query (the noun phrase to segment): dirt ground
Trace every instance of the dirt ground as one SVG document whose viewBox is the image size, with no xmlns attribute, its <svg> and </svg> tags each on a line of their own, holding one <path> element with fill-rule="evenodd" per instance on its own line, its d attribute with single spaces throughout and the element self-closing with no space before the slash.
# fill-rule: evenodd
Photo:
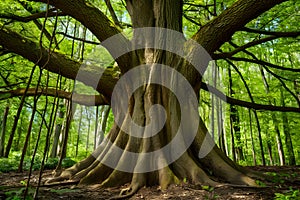
<svg viewBox="0 0 300 200">
<path fill-rule="evenodd" d="M 250 200 L 260 200 L 274 199 L 276 193 L 284 194 L 287 196 L 292 196 L 296 193 L 300 194 L 300 166 L 288 167 L 290 166 L 278 167 L 267 167 L 257 166 L 251 168 L 257 171 L 267 172 L 274 177 L 272 185 L 270 185 L 258 188 L 248 187 L 233 187 L 225 186 L 216 188 L 204 187 L 196 187 L 187 183 L 183 183 L 179 185 L 173 185 L 163 192 L 157 187 L 140 188 L 139 192 L 129 199 L 133 200 L 138 200 L 145 199 L 154 200 L 169 199 L 173 200 L 190 199 L 204 199 L 233 200 L 241 199 Z M 55 200 L 62 199 L 108 199 L 119 194 L 120 190 L 126 188 L 126 185 L 120 188 L 98 189 L 90 188 L 80 188 L 73 184 L 61 184 L 60 185 L 44 186 L 40 187 L 38 195 L 39 199 Z M 0 199 L 23 199 L 22 194 L 24 190 L 28 174 L 27 172 L 21 173 L 9 172 L 11 173 L 0 173 Z M 31 188 L 29 189 L 29 193 L 32 197 L 35 190 L 34 184 L 35 186 L 37 183 L 38 172 L 34 172 L 31 178 Z M 52 176 L 52 171 L 49 170 L 44 172 L 43 178 L 43 182 Z M 300 199 L 300 195 L 296 197 L 293 199 Z"/>
</svg>

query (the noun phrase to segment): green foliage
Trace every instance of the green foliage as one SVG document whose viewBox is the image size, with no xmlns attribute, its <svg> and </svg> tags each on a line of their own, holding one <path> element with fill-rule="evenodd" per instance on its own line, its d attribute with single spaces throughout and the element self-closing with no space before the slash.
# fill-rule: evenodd
<svg viewBox="0 0 300 200">
<path fill-rule="evenodd" d="M 296 173 L 290 173 L 292 174 L 284 173 L 268 172 L 264 173 L 266 174 L 273 177 L 272 181 L 275 183 L 279 183 L 282 184 L 286 182 L 284 181 L 292 178 L 295 178 L 299 175 Z"/>
<path fill-rule="evenodd" d="M 44 169 L 55 169 L 55 168 L 57 165 L 59 160 L 57 159 L 59 158 L 48 158 L 48 159 L 44 166 Z"/>
<path fill-rule="evenodd" d="M 18 169 L 20 157 L 20 154 L 17 152 L 13 152 L 11 156 L 8 158 L 0 158 L 0 172 L 4 172 L 17 171 Z M 44 169 L 55 169 L 58 163 L 59 159 L 57 158 L 48 158 L 44 166 Z M 72 159 L 68 157 L 62 160 L 62 167 L 65 168 L 67 168 L 73 166 L 77 162 Z M 38 154 L 35 158 L 33 166 L 33 170 L 39 170 L 41 166 L 42 158 Z M 31 158 L 32 157 L 28 156 L 24 158 L 23 169 L 25 170 L 29 170 L 31 162 Z"/>
<path fill-rule="evenodd" d="M 17 171 L 18 169 L 18 164 L 19 164 L 17 160 L 12 159 L 8 158 L 0 158 L 0 172 L 4 172 Z"/>
<path fill-rule="evenodd" d="M 267 185 L 265 183 L 259 180 L 254 181 L 256 182 L 256 184 L 262 187 L 265 187 Z"/>
<path fill-rule="evenodd" d="M 204 190 L 211 192 L 214 190 L 214 187 L 205 185 L 203 185 L 202 188 Z"/>
<path fill-rule="evenodd" d="M 75 162 L 77 161 L 71 160 L 73 159 L 66 157 L 68 158 L 63 159 L 62 162 L 62 167 L 67 168 L 72 166 L 77 163 Z"/>
<path fill-rule="evenodd" d="M 205 200 L 214 200 L 219 198 L 220 196 L 216 194 L 209 194 L 211 195 L 206 195 L 204 196 Z"/>
<path fill-rule="evenodd" d="M 6 200 L 19 200 L 24 199 L 24 195 L 23 194 L 26 188 L 24 187 L 23 187 L 19 189 L 10 190 L 6 192 L 5 191 L 6 198 L 7 196 Z M 29 187 L 27 195 L 25 199 L 26 200 L 30 200 L 34 199 L 32 197 L 34 193 L 34 189 Z"/>
<path fill-rule="evenodd" d="M 300 193 L 298 189 L 289 188 L 291 189 L 287 192 L 283 193 L 275 193 L 275 197 L 274 200 L 296 200 L 300 199 Z"/>
<path fill-rule="evenodd" d="M 69 193 L 73 192 L 77 192 L 80 190 L 72 189 L 65 188 L 63 189 L 52 189 L 49 191 L 55 193 L 60 194 Z"/>
</svg>

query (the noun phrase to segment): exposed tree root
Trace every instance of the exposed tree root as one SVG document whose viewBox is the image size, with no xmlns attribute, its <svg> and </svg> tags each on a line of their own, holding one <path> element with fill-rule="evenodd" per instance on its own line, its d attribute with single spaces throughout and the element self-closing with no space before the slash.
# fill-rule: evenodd
<svg viewBox="0 0 300 200">
<path fill-rule="evenodd" d="M 257 187 L 255 180 L 254 180 L 240 171 L 215 155 L 217 153 L 213 151 L 207 158 L 200 161 L 186 152 L 176 161 L 168 167 L 165 167 L 156 171 L 147 173 L 134 173 L 132 174 L 112 169 L 104 165 L 98 160 L 89 159 L 85 160 L 66 170 L 60 176 L 48 181 L 47 184 L 67 180 L 72 180 L 72 183 L 79 183 L 79 185 L 85 185 L 96 184 L 100 187 L 114 187 L 123 185 L 131 181 L 130 187 L 121 191 L 120 196 L 113 197 L 112 199 L 121 199 L 128 198 L 135 194 L 140 188 L 149 185 L 159 185 L 162 190 L 167 189 L 168 186 L 172 184 L 178 184 L 185 179 L 196 185 L 219 187 L 225 186 L 234 187 Z M 205 168 L 208 161 L 212 166 L 206 169 L 213 170 L 219 169 L 217 173 L 213 171 L 212 175 L 218 177 L 225 181 L 225 183 L 220 183 L 214 180 L 207 174 L 208 170 L 202 170 L 203 166 Z"/>
<path fill-rule="evenodd" d="M 110 198 L 110 200 L 124 199 L 132 197 L 132 196 L 142 187 L 138 185 L 140 184 L 133 184 L 135 185 L 131 186 L 128 188 L 121 190 L 120 194 L 118 195 L 120 196 L 115 196 Z"/>
<path fill-rule="evenodd" d="M 131 100 L 129 108 L 130 112 L 124 117 L 121 129 L 115 124 L 105 139 L 92 155 L 68 169 L 62 172 L 60 176 L 48 181 L 47 183 L 57 182 L 66 180 L 79 181 L 79 185 L 97 185 L 97 187 L 111 187 L 120 186 L 130 182 L 130 187 L 121 191 L 120 195 L 111 199 L 122 199 L 130 197 L 136 193 L 141 187 L 153 185 L 159 185 L 162 190 L 167 189 L 169 185 L 178 184 L 184 180 L 196 185 L 202 185 L 215 187 L 240 185 L 245 186 L 258 187 L 253 178 L 263 177 L 234 163 L 219 149 L 211 139 L 205 140 L 207 130 L 202 121 L 200 119 L 198 132 L 191 146 L 187 147 L 187 150 L 181 154 L 177 160 L 169 164 L 167 158 L 175 152 L 166 152 L 160 151 L 151 158 L 143 156 L 147 153 L 156 151 L 167 145 L 175 136 L 180 128 L 179 109 L 171 110 L 179 103 L 175 100 L 169 100 L 173 98 L 162 97 L 156 93 L 152 92 L 143 92 L 140 90 L 134 94 L 134 99 L 143 99 L 144 102 Z M 167 110 L 171 111 L 163 128 L 155 136 L 142 138 L 146 131 L 140 133 L 140 137 L 130 136 L 122 131 L 128 125 L 128 121 L 132 120 L 137 124 L 142 127 L 150 124 L 152 119 L 149 115 L 149 108 L 155 103 L 163 104 Z M 203 158 L 199 157 L 202 145 L 209 150 Z M 113 146 L 116 146 L 124 150 L 120 152 L 114 150 Z M 137 153 L 138 157 L 133 157 L 127 152 L 132 152 Z M 110 167 L 104 163 L 116 163 L 115 167 Z M 186 145 L 184 138 L 181 134 L 182 140 L 182 145 Z M 154 124 L 152 128 L 156 129 L 159 124 Z M 125 169 L 130 168 L 129 172 L 119 169 Z M 152 91 L 154 88 L 148 88 L 148 91 Z M 147 170 L 149 167 L 154 170 Z"/>
<path fill-rule="evenodd" d="M 43 185 L 41 185 L 41 187 L 45 187 L 58 186 L 72 185 L 77 184 L 80 182 L 78 181 L 66 181 L 62 182 L 58 182 L 46 183 Z"/>
</svg>

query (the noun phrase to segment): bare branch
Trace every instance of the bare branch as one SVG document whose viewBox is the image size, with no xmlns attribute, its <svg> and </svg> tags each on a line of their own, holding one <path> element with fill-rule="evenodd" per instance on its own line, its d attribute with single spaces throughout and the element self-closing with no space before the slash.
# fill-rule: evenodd
<svg viewBox="0 0 300 200">
<path fill-rule="evenodd" d="M 61 90 L 59 90 L 52 88 L 44 89 L 39 87 L 36 93 L 36 88 L 29 88 L 25 96 L 43 95 L 62 98 L 70 100 L 74 103 L 77 103 L 82 105 L 91 106 L 108 105 L 109 103 L 105 98 L 104 96 L 100 95 L 90 95 L 78 94 Z M 25 93 L 25 89 L 15 89 L 17 90 L 0 91 L 0 100 L 4 100 L 6 99 L 24 95 Z"/>
<path fill-rule="evenodd" d="M 247 23 L 256 18 L 264 12 L 270 9 L 276 5 L 287 0 L 239 0 L 230 7 L 204 26 L 200 28 L 200 29 L 192 38 L 200 44 L 211 54 L 215 51 L 220 48 L 221 45 L 230 40 L 231 36 L 237 31 L 242 29 Z"/>
<path fill-rule="evenodd" d="M 279 37 L 296 37 L 300 36 L 300 32 L 276 32 L 261 30 L 252 29 L 245 27 L 241 30 L 244 31 L 254 33 L 256 33 L 266 35 L 271 35 Z"/>
<path fill-rule="evenodd" d="M 199 26 L 201 26 L 201 24 L 195 21 L 195 20 L 188 16 L 184 13 L 183 14 L 184 18 L 185 18 L 189 21 Z"/>
<path fill-rule="evenodd" d="M 200 4 L 195 4 L 191 3 L 185 2 L 182 4 L 196 7 L 206 8 L 214 6 L 213 4 L 202 5 Z"/>
<path fill-rule="evenodd" d="M 28 22 L 41 18 L 44 18 L 46 13 L 47 12 L 38 12 L 40 13 L 36 13 L 29 16 L 23 17 L 25 16 L 20 16 L 9 13 L 10 14 L 0 14 L 0 18 L 9 19 L 14 21 L 25 22 L 25 23 Z M 55 8 L 53 8 L 49 10 L 47 17 L 65 16 L 66 15 L 62 12 L 57 11 Z"/>
<path fill-rule="evenodd" d="M 62 1 L 58 0 L 51 0 L 49 3 L 57 8 L 61 10 L 66 14 L 73 17 L 74 18 L 79 21 L 85 26 L 90 29 L 93 34 L 101 41 L 103 41 L 108 38 L 119 33 L 121 33 L 104 14 L 98 9 L 92 5 L 84 1 L 80 0 L 66 0 Z M 49 0 L 30 0 L 30 1 L 47 3 L 48 1 Z"/>
<path fill-rule="evenodd" d="M 17 83 L 16 83 L 4 86 L 0 86 L 0 89 L 9 89 L 7 88 L 12 89 L 10 88 L 26 83 L 24 82 L 19 82 Z M 0 73 L 0 75 L 1 75 L 1 74 Z"/>
<path fill-rule="evenodd" d="M 71 39 L 72 39 L 86 43 L 90 44 L 99 45 L 101 44 L 98 42 L 90 41 L 80 38 L 75 37 L 67 34 L 64 32 L 58 32 L 55 34 L 59 34 Z"/>
<path fill-rule="evenodd" d="M 57 40 L 55 36 L 52 36 L 46 28 L 47 27 L 43 27 L 43 25 L 38 19 L 34 19 L 33 21 L 35 25 L 36 25 L 41 32 L 42 30 L 46 37 L 49 41 L 50 43 L 54 38 L 54 42 L 57 49 L 59 50 L 59 48 Z M 55 17 L 57 22 L 57 18 L 61 12 L 59 12 L 55 9 L 49 9 L 49 10 L 44 12 L 44 17 L 48 16 L 46 18 L 51 17 L 51 12 L 53 12 L 54 16 L 52 17 Z M 36 13 L 32 13 L 32 10 L 28 8 L 30 7 L 27 2 L 21 1 L 19 0 L 19 2 L 26 10 L 27 11 L 31 13 L 31 14 L 35 14 Z M 49 15 L 50 13 L 50 16 Z"/>
<path fill-rule="evenodd" d="M 95 66 L 89 66 L 73 60 L 60 53 L 56 52 L 51 53 L 50 59 L 48 57 L 49 53 L 47 49 L 44 48 L 40 49 L 40 45 L 6 28 L 2 28 L 0 31 L 0 45 L 21 56 L 35 63 L 39 60 L 38 65 L 50 71 L 61 75 L 67 78 L 74 79 L 81 81 L 87 85 L 91 86 L 108 99 L 110 99 L 111 94 L 114 86 L 118 78 L 113 76 L 111 71 Z M 82 76 L 76 77 L 80 69 Z M 41 54 L 42 55 L 41 60 L 40 58 Z"/>
<path fill-rule="evenodd" d="M 265 66 L 267 65 L 261 65 L 265 70 L 279 80 L 282 85 L 295 99 L 299 106 L 300 108 L 300 101 L 295 93 L 290 90 L 282 79 L 288 80 L 287 79 L 280 76 L 273 72 L 269 69 Z M 242 50 L 247 54 L 249 55 L 255 60 L 259 60 L 254 54 L 246 50 Z M 236 48 L 238 47 L 237 45 L 230 41 L 229 43 Z M 226 61 L 231 63 L 232 66 L 234 66 L 233 63 L 232 63 L 227 59 L 225 59 Z"/>
<path fill-rule="evenodd" d="M 115 24 L 116 25 L 121 28 L 122 28 L 122 27 L 113 8 L 111 4 L 110 0 L 105 0 L 106 5 L 114 22 Z"/>
<path fill-rule="evenodd" d="M 269 105 L 260 104 L 252 102 L 249 102 L 233 98 L 228 96 L 224 94 L 220 91 L 214 87 L 202 82 L 201 84 L 201 88 L 208 92 L 212 93 L 225 102 L 230 104 L 252 109 L 259 110 L 277 111 L 284 112 L 293 112 L 300 113 L 300 108 L 290 107 L 284 107 Z"/>
<path fill-rule="evenodd" d="M 261 60 L 257 60 L 246 58 L 236 57 L 232 57 L 228 59 L 236 61 L 241 61 L 253 63 L 261 65 L 263 65 L 276 69 L 284 70 L 294 72 L 300 72 L 300 69 L 292 68 L 288 68 L 277 65 Z"/>
<path fill-rule="evenodd" d="M 80 22 L 86 27 L 97 37 L 99 41 L 103 41 L 111 37 L 120 33 L 120 30 L 108 19 L 106 15 L 97 8 L 90 4 L 89 2 L 81 0 L 52 0 L 48 2 L 57 8 L 61 10 L 66 14 L 74 18 Z M 131 64 L 132 60 L 130 54 L 125 54 L 117 59 L 118 64 L 122 72 L 126 72 L 132 67 Z M 115 49 L 108 49 L 109 52 L 113 54 L 113 51 L 119 48 L 130 49 L 131 45 L 127 38 L 125 36 L 119 35 L 118 42 L 118 47 Z M 47 3 L 49 0 L 30 0 L 30 1 Z"/>
<path fill-rule="evenodd" d="M 257 45 L 260 44 L 279 38 L 278 36 L 271 36 L 269 37 L 268 37 L 261 39 L 250 42 L 242 46 L 241 46 L 230 52 L 226 52 L 221 54 L 214 54 L 214 59 L 220 59 L 229 58 L 238 53 L 246 49 Z"/>
<path fill-rule="evenodd" d="M 267 35 L 271 35 L 271 36 L 261 39 L 250 42 L 244 45 L 239 47 L 232 51 L 227 53 L 217 54 L 214 55 L 215 60 L 216 59 L 220 59 L 229 58 L 237 53 L 242 51 L 250 47 L 270 41 L 272 41 L 272 40 L 284 37 L 296 37 L 300 36 L 300 32 L 273 32 L 258 30 L 246 28 L 243 28 L 243 31 Z"/>
</svg>

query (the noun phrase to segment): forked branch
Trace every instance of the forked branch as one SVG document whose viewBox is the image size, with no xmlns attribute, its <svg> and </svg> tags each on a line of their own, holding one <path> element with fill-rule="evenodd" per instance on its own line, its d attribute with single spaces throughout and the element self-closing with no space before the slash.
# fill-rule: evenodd
<svg viewBox="0 0 300 200">
<path fill-rule="evenodd" d="M 242 29 L 247 23 L 256 18 L 263 13 L 276 5 L 287 0 L 239 0 L 230 7 L 204 26 L 200 28 L 198 32 L 192 37 L 200 44 L 211 54 L 215 51 L 220 48 L 221 45 L 230 40 L 231 36 L 237 31 Z"/>
<path fill-rule="evenodd" d="M 36 63 L 39 59 L 38 65 L 52 72 L 74 80 L 76 79 L 82 82 L 87 85 L 91 86 L 108 99 L 110 99 L 111 94 L 114 86 L 117 80 L 117 78 L 112 75 L 112 71 L 107 70 L 93 65 L 89 66 L 73 60 L 62 54 L 57 52 L 52 52 L 48 61 L 48 50 L 42 47 L 35 42 L 24 37 L 13 31 L 3 27 L 0 31 L 0 45 L 5 48 L 12 52 L 17 54 L 25 58 L 34 63 Z M 42 52 L 42 58 L 40 59 L 40 53 L 38 52 Z M 77 76 L 80 71 L 81 76 Z"/>
<path fill-rule="evenodd" d="M 12 21 L 26 22 L 24 23 L 28 22 L 41 18 L 45 18 L 46 12 L 46 11 L 37 13 L 27 16 L 21 16 L 10 13 L 4 14 L 0 14 L 0 18 L 5 19 L 14 20 Z M 63 12 L 60 12 L 58 11 L 54 8 L 51 9 L 50 8 L 47 14 L 47 17 L 66 16 L 65 15 Z"/>
<path fill-rule="evenodd" d="M 108 105 L 109 103 L 105 98 L 104 96 L 100 95 L 90 95 L 78 94 L 61 90 L 58 90 L 53 88 L 49 88 L 45 89 L 46 88 L 40 88 L 36 91 L 35 92 L 36 88 L 29 88 L 26 94 L 26 96 L 44 95 L 48 96 L 57 97 L 65 99 L 70 100 L 74 103 L 75 103 L 87 106 L 91 106 Z M 25 93 L 25 89 L 16 89 L 14 90 L 0 91 L 0 101 L 3 100 L 10 98 L 19 96 L 23 96 Z"/>
</svg>

